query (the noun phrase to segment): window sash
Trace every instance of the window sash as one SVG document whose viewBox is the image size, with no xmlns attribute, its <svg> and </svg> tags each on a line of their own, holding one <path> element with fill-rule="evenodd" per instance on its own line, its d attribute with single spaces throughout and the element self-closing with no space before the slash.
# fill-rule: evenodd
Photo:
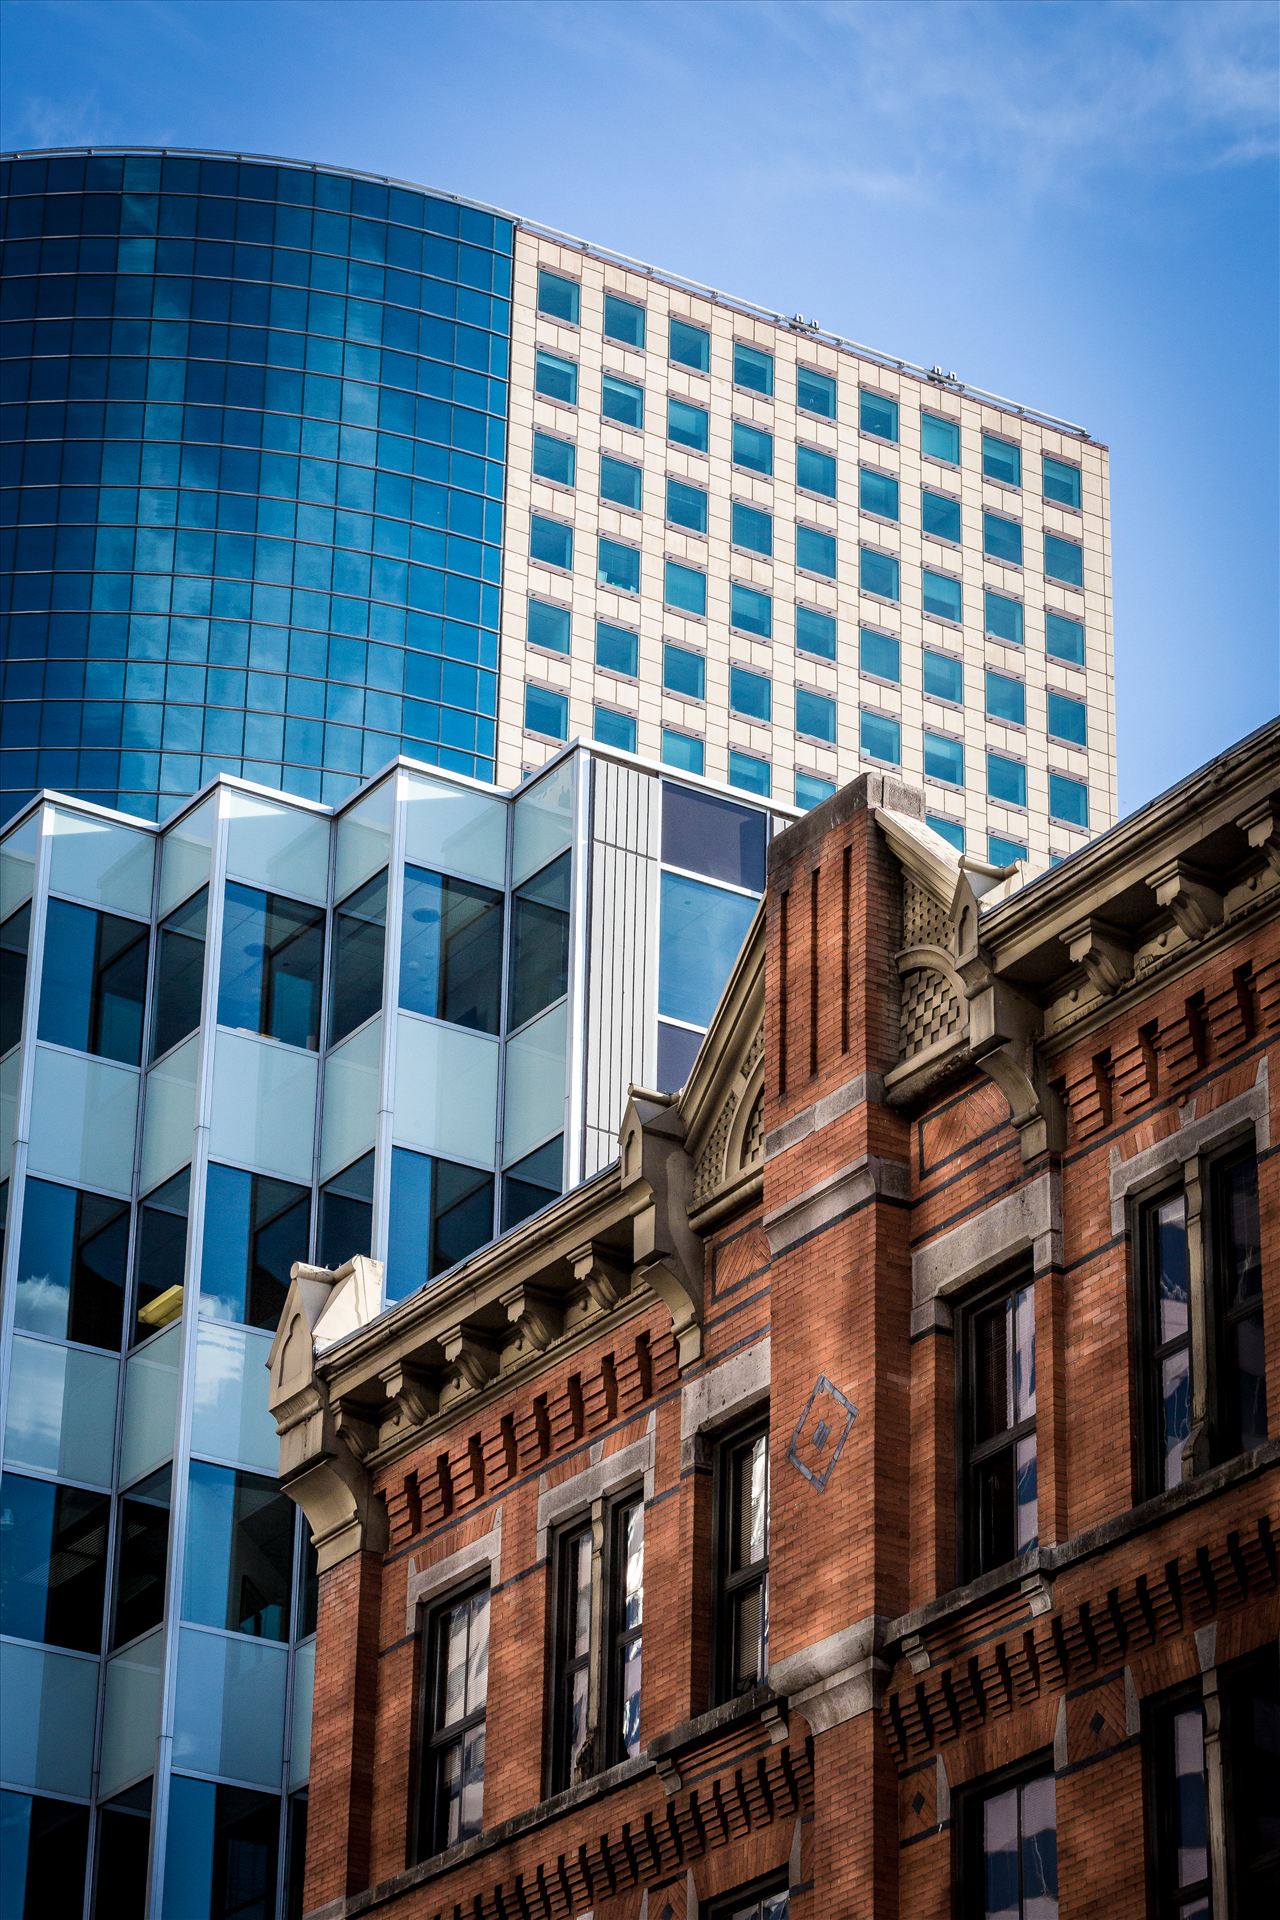
<svg viewBox="0 0 1280 1920">
<path fill-rule="evenodd" d="M 1038 1530 L 1035 1280 L 1024 1272 L 1004 1279 L 964 1307 L 959 1387 L 960 1403 L 960 1518 L 961 1578 L 970 1579 L 1009 1563 L 1035 1544 Z M 978 1386 L 982 1374 L 981 1331 L 991 1315 L 1002 1312 L 1006 1320 L 1005 1364 L 1008 1417 L 985 1434 L 979 1430 Z M 1029 1367 L 1024 1378 L 1018 1374 L 1017 1315 L 1020 1296 L 1025 1295 L 1030 1319 Z M 1028 1517 L 1033 1531 L 1024 1532 Z"/>
<path fill-rule="evenodd" d="M 484 1743 L 487 1708 L 487 1645 L 489 1590 L 487 1582 L 447 1598 L 430 1613 L 426 1622 L 427 1656 L 425 1664 L 427 1683 L 423 1688 L 422 1793 L 419 1818 L 419 1857 L 426 1857 L 482 1830 Z M 465 1639 L 465 1673 L 470 1678 L 472 1632 L 483 1611 L 486 1642 L 483 1675 L 477 1675 L 478 1702 L 450 1719 L 446 1694 L 450 1637 L 460 1623 Z M 468 1784 L 479 1783 L 482 1807 L 467 1812 L 464 1802 Z"/>
<path fill-rule="evenodd" d="M 767 1424 L 757 1423 L 725 1440 L 717 1457 L 717 1598 L 713 1636 L 716 1700 L 728 1700 L 760 1683 L 768 1671 L 769 1461 Z M 735 1527 L 744 1492 L 744 1475 L 750 1475 L 756 1447 L 762 1441 L 764 1448 L 762 1531 L 763 1551 L 752 1554 L 748 1540 L 745 1553 Z M 754 1672 L 747 1676 L 747 1637 L 754 1641 Z"/>
</svg>

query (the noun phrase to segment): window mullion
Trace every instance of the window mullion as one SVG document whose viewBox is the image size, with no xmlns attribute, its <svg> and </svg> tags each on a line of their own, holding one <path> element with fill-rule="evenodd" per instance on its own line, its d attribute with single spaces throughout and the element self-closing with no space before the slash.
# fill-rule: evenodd
<svg viewBox="0 0 1280 1920">
<path fill-rule="evenodd" d="M 1212 1665 L 1201 1676 L 1204 1716 L 1204 1759 L 1208 1820 L 1209 1880 L 1212 1914 L 1225 1915 L 1230 1911 L 1227 1848 L 1227 1798 L 1222 1741 L 1222 1704 L 1218 1686 L 1218 1668 Z"/>
<path fill-rule="evenodd" d="M 1191 1365 L 1189 1430 L 1184 1455 L 1184 1473 L 1201 1473 L 1210 1465 L 1212 1413 L 1210 1397 L 1211 1359 L 1211 1309 L 1206 1240 L 1205 1199 L 1205 1171 L 1202 1157 L 1195 1155 L 1186 1162 L 1184 1171 L 1185 1223 L 1188 1268 L 1190 1361 Z"/>
</svg>

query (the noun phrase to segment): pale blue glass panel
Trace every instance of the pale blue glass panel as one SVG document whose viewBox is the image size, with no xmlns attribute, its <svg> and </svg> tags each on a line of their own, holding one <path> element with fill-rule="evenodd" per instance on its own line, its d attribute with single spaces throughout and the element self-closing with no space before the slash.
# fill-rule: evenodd
<svg viewBox="0 0 1280 1920">
<path fill-rule="evenodd" d="M 864 710 L 859 715 L 859 742 L 861 752 L 869 757 L 896 765 L 901 762 L 900 723 L 892 717 Z"/>
<path fill-rule="evenodd" d="M 162 1692 L 163 1629 L 157 1628 L 108 1660 L 105 1685 L 100 1790 L 105 1797 L 154 1771 Z"/>
<path fill-rule="evenodd" d="M 984 625 L 986 633 L 1013 644 L 1022 645 L 1024 638 L 1024 615 L 1022 602 L 987 588 L 984 593 Z"/>
<path fill-rule="evenodd" d="M 1049 809 L 1051 818 L 1079 827 L 1087 828 L 1089 823 L 1088 802 L 1088 792 L 1085 783 L 1057 773 L 1049 772 Z"/>
<path fill-rule="evenodd" d="M 9 1466 L 29 1466 L 92 1485 L 109 1485 L 111 1480 L 118 1372 L 118 1362 L 113 1356 L 83 1351 L 15 1334 L 12 1347 L 4 1451 Z"/>
<path fill-rule="evenodd" d="M 705 452 L 708 446 L 709 416 L 705 409 L 671 396 L 668 402 L 667 437 L 672 443 L 699 452 Z"/>
<path fill-rule="evenodd" d="M 49 886 L 52 892 L 129 914 L 149 916 L 151 910 L 155 836 L 63 808 L 51 809 L 52 839 Z"/>
<path fill-rule="evenodd" d="M 925 824 L 957 850 L 963 853 L 965 844 L 965 832 L 962 823 L 938 815 L 926 814 Z"/>
<path fill-rule="evenodd" d="M 215 1039 L 210 1150 L 213 1159 L 309 1184 L 312 1173 L 314 1120 L 318 1066 L 317 1054 L 246 1035 L 219 1030 Z"/>
<path fill-rule="evenodd" d="M 0 920 L 6 919 L 32 896 L 41 820 L 46 810 L 40 809 L 7 834 L 0 845 Z"/>
<path fill-rule="evenodd" d="M 820 804 L 836 792 L 835 782 L 803 772 L 797 772 L 795 776 L 795 802 L 797 806 L 808 810 Z"/>
<path fill-rule="evenodd" d="M 771 763 L 759 757 L 731 748 L 728 755 L 728 784 L 767 799 L 771 791 Z"/>
<path fill-rule="evenodd" d="M 98 1675 L 98 1660 L 0 1641 L 0 1777 L 13 1786 L 26 1787 L 42 1793 L 87 1797 L 90 1792 Z"/>
<path fill-rule="evenodd" d="M 1050 656 L 1083 666 L 1085 658 L 1084 630 L 1082 621 L 1051 611 L 1045 611 L 1046 651 Z"/>
<path fill-rule="evenodd" d="M 988 837 L 988 859 L 990 864 L 997 866 L 1006 866 L 1027 860 L 1027 849 L 1025 844 L 991 833 Z"/>
<path fill-rule="evenodd" d="M 923 655 L 923 689 L 926 694 L 957 704 L 963 704 L 963 663 L 960 659 L 925 648 Z"/>
<path fill-rule="evenodd" d="M 191 1442 L 193 1454 L 253 1469 L 274 1476 L 278 1468 L 279 1442 L 267 1402 L 267 1362 L 273 1334 L 202 1317 L 198 1328 Z M 306 1246 L 299 1246 L 298 1259 L 306 1259 Z"/>
<path fill-rule="evenodd" d="M 1050 689 L 1047 694 L 1047 731 L 1050 737 L 1083 747 L 1087 740 L 1087 712 L 1085 702 Z"/>
<path fill-rule="evenodd" d="M 212 797 L 185 814 L 166 829 L 162 837 L 159 897 L 159 915 L 162 919 L 168 912 L 209 880 L 211 871 L 212 845 L 217 816 L 217 799 Z"/>
<path fill-rule="evenodd" d="M 199 1035 L 194 1033 L 146 1075 L 141 1176 L 141 1190 L 146 1192 L 192 1159 L 196 1080 L 199 1060 Z"/>
<path fill-rule="evenodd" d="M 730 711 L 764 722 L 771 721 L 772 695 L 772 684 L 769 676 L 731 665 L 729 696 Z"/>
<path fill-rule="evenodd" d="M 667 642 L 663 649 L 663 688 L 684 697 L 702 700 L 705 696 L 705 655 Z"/>
<path fill-rule="evenodd" d="M 963 600 L 961 580 L 925 568 L 922 572 L 922 597 L 925 611 L 956 622 L 962 619 Z"/>
<path fill-rule="evenodd" d="M 315 1655 L 316 1641 L 311 1639 L 298 1646 L 294 1658 L 288 1773 L 290 1791 L 305 1784 L 309 1777 L 310 1748 L 314 1693 Z"/>
<path fill-rule="evenodd" d="M 837 623 L 834 615 L 818 609 L 798 605 L 796 609 L 796 648 L 826 660 L 835 660 L 837 653 Z"/>
<path fill-rule="evenodd" d="M 603 417 L 631 427 L 643 427 L 644 390 L 635 383 L 610 374 L 604 374 L 602 382 L 602 396 L 601 409 Z"/>
<path fill-rule="evenodd" d="M 546 268 L 540 268 L 538 275 L 537 311 L 571 324 L 578 324 L 580 316 L 580 286 L 578 281 L 557 274 Z"/>
<path fill-rule="evenodd" d="M 232 790 L 223 794 L 222 803 L 228 823 L 226 869 L 228 877 L 294 898 L 323 903 L 327 896 L 330 824 L 328 816 L 262 797 Z"/>
<path fill-rule="evenodd" d="M 772 637 L 772 596 L 736 582 L 731 584 L 730 605 L 730 623 L 732 628 L 763 638 Z"/>
<path fill-rule="evenodd" d="M 796 692 L 796 726 L 797 732 L 833 745 L 836 739 L 836 704 L 834 700 L 811 690 L 797 687 Z"/>
<path fill-rule="evenodd" d="M 734 421 L 732 428 L 732 459 L 734 464 L 768 477 L 773 472 L 773 435 L 742 421 Z"/>
<path fill-rule="evenodd" d="M 643 306 L 607 291 L 604 298 L 603 337 L 637 348 L 644 348 L 646 313 Z"/>
<path fill-rule="evenodd" d="M 699 615 L 706 615 L 706 576 L 704 572 L 684 565 L 668 558 L 665 563 L 664 582 L 664 604 L 674 609 Z"/>
<path fill-rule="evenodd" d="M 334 900 L 341 901 L 366 879 L 386 866 L 388 860 L 396 793 L 396 782 L 393 776 L 382 781 L 370 792 L 344 810 L 337 820 L 334 859 Z M 292 888 L 282 884 L 282 892 L 293 893 Z"/>
<path fill-rule="evenodd" d="M 991 718 L 1019 725 L 1025 725 L 1025 684 L 1019 679 L 987 669 L 985 677 L 986 711 Z"/>
<path fill-rule="evenodd" d="M 921 453 L 951 464 L 958 464 L 960 455 L 959 426 L 957 422 L 923 411 L 921 418 Z"/>
<path fill-rule="evenodd" d="M 405 852 L 407 862 L 478 879 L 490 885 L 502 886 L 505 874 L 508 804 L 471 790 L 417 774 L 402 775 L 406 805 Z"/>
<path fill-rule="evenodd" d="M 828 419 L 835 419 L 837 408 L 837 384 L 834 378 L 818 371 L 800 366 L 797 370 L 797 407 L 819 414 Z"/>
<path fill-rule="evenodd" d="M 535 392 L 576 406 L 578 385 L 578 368 L 576 363 L 542 349 L 538 349 L 535 358 Z"/>
<path fill-rule="evenodd" d="M 859 583 L 864 591 L 895 601 L 899 598 L 900 586 L 899 563 L 896 557 L 877 550 L 861 547 L 859 557 Z"/>
<path fill-rule="evenodd" d="M 962 528 L 960 502 L 954 498 L 925 489 L 922 493 L 922 529 L 925 533 L 940 539 L 958 543 L 961 539 Z"/>
<path fill-rule="evenodd" d="M 512 884 L 518 885 L 531 874 L 538 871 L 571 844 L 574 819 L 574 791 L 573 766 L 567 761 L 524 790 L 516 800 L 512 861 Z M 493 879 L 500 882 L 500 875 L 495 873 Z"/>
<path fill-rule="evenodd" d="M 961 741 L 933 733 L 926 730 L 923 735 L 924 751 L 924 769 L 926 777 L 957 785 L 964 785 L 964 749 Z"/>
<path fill-rule="evenodd" d="M 437 1023 L 401 1011 L 397 1014 L 394 1131 L 396 1142 L 431 1154 L 492 1167 L 495 1159 L 497 1114 L 498 1042 L 492 1037 Z"/>
<path fill-rule="evenodd" d="M 323 1182 L 374 1146 L 377 1119 L 382 1039 L 382 1015 L 372 1019 L 328 1055 L 325 1066 L 320 1177 Z M 299 1249 L 297 1258 L 305 1258 L 305 1250 Z"/>
<path fill-rule="evenodd" d="M 669 357 L 674 363 L 684 365 L 705 373 L 709 368 L 710 333 L 706 329 L 674 316 L 669 321 Z"/>
<path fill-rule="evenodd" d="M 757 900 L 670 872 L 661 875 L 661 899 L 659 961 L 659 1013 L 704 1028 L 710 1020 L 756 910 Z"/>
<path fill-rule="evenodd" d="M 862 468 L 859 473 L 859 505 L 861 510 L 896 522 L 899 517 L 899 483 L 895 477 L 872 469 Z"/>
<path fill-rule="evenodd" d="M 522 1158 L 531 1148 L 563 1130 L 565 1123 L 565 1065 L 567 1041 L 567 1001 L 561 1001 L 528 1025 L 507 1044 L 503 1160 L 507 1166 Z"/>
<path fill-rule="evenodd" d="M 834 498 L 837 490 L 837 465 L 835 457 L 823 451 L 803 445 L 796 445 L 796 483 L 798 488 Z"/>
<path fill-rule="evenodd" d="M 859 393 L 859 426 L 861 432 L 873 435 L 895 443 L 899 436 L 899 409 L 896 401 L 864 389 Z"/>
<path fill-rule="evenodd" d="M 733 384 L 769 397 L 773 393 L 774 361 L 771 354 L 736 341 L 733 350 Z"/>
<path fill-rule="evenodd" d="M 179 1631 L 173 1760 L 176 1766 L 196 1772 L 215 1774 L 263 1787 L 278 1786 L 283 1762 L 287 1648 L 236 1635 L 225 1635 L 186 1626 Z"/>
<path fill-rule="evenodd" d="M 174 1456 L 178 1384 L 182 1345 L 182 1323 L 178 1320 L 130 1355 L 126 1362 L 125 1398 L 120 1460 L 120 1483 L 126 1486 Z M 216 1223 L 210 1223 L 206 1230 L 217 1231 Z"/>
<path fill-rule="evenodd" d="M 861 672 L 895 683 L 900 681 L 900 642 L 895 636 L 864 627 L 859 632 L 859 659 Z"/>
<path fill-rule="evenodd" d="M 7 1179 L 11 1171 L 22 1058 L 21 1050 L 15 1047 L 0 1063 L 0 1179 Z"/>
<path fill-rule="evenodd" d="M 700 739 L 673 729 L 664 729 L 662 737 L 662 762 L 679 770 L 700 775 L 704 772 L 705 756 L 704 744 Z"/>
<path fill-rule="evenodd" d="M 29 1170 L 126 1196 L 132 1183 L 139 1073 L 124 1064 L 36 1047 L 30 1128 Z"/>
<path fill-rule="evenodd" d="M 640 592 L 640 554 L 638 549 L 609 538 L 601 537 L 598 542 L 598 558 L 597 577 L 599 583 L 623 592 Z"/>
<path fill-rule="evenodd" d="M 1026 768 L 1024 763 L 988 749 L 987 758 L 987 793 L 992 798 L 1010 805 L 1026 806 Z"/>
<path fill-rule="evenodd" d="M 1000 514 L 984 511 L 983 518 L 983 550 L 985 555 L 1000 561 L 1021 564 L 1023 555 L 1022 530 L 1020 523 Z"/>
<path fill-rule="evenodd" d="M 614 708 L 597 704 L 593 711 L 593 738 L 601 744 L 632 753 L 636 752 L 637 734 L 637 718 Z"/>
</svg>

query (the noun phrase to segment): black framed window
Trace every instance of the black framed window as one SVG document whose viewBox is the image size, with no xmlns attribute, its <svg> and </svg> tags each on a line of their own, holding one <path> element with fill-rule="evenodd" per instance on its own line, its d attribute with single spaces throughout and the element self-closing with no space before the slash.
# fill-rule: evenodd
<svg viewBox="0 0 1280 1920">
<path fill-rule="evenodd" d="M 769 1457 L 767 1424 L 760 1424 L 723 1440 L 717 1455 L 718 1507 L 717 1601 L 714 1628 L 717 1699 L 727 1699 L 753 1688 L 767 1677 L 768 1664 Z"/>
<path fill-rule="evenodd" d="M 1058 1887 L 1055 1780 L 1048 1755 L 1034 1767 L 973 1786 L 958 1796 L 955 1829 L 957 1852 L 955 1879 L 956 1911 L 965 1920 L 1058 1920 Z"/>
<path fill-rule="evenodd" d="M 1225 1459 L 1257 1446 L 1267 1435 L 1265 1360 L 1263 1338 L 1261 1247 L 1256 1152 L 1252 1145 L 1213 1162 L 1209 1171 L 1210 1200 L 1208 1252 L 1211 1316 L 1216 1337 L 1212 1359 L 1215 1394 L 1209 1421 L 1214 1459 Z"/>
<path fill-rule="evenodd" d="M 47 911 L 38 1029 L 40 1040 L 137 1066 L 141 1060 L 149 934 L 146 924 L 58 899 L 49 899 Z"/>
<path fill-rule="evenodd" d="M 589 1754 L 592 1579 L 593 1554 L 591 1521 L 587 1521 L 562 1533 L 557 1540 L 555 1643 L 552 1712 L 551 1790 L 559 1791 L 593 1771 Z"/>
<path fill-rule="evenodd" d="M 1144 1477 L 1151 1492 L 1176 1485 L 1181 1481 L 1183 1455 L 1191 1425 L 1191 1353 L 1190 1274 L 1185 1195 L 1181 1187 L 1145 1202 L 1139 1213 L 1138 1236 L 1142 1297 L 1144 1359 L 1142 1380 L 1144 1456 Z"/>
<path fill-rule="evenodd" d="M 201 1012 L 207 928 L 208 888 L 204 887 L 168 915 L 157 928 L 156 959 L 152 987 L 152 1008 L 148 1058 L 155 1060 L 198 1028 Z"/>
<path fill-rule="evenodd" d="M 1198 1691 L 1182 1692 L 1153 1702 L 1146 1713 L 1144 1730 L 1147 1758 L 1148 1841 L 1151 1872 L 1154 1920 L 1210 1920 L 1209 1793 L 1206 1766 L 1203 1705 Z"/>
<path fill-rule="evenodd" d="M 1024 1278 L 1005 1282 L 963 1310 L 961 1320 L 961 1470 L 960 1474 L 962 1570 L 967 1579 L 1006 1563 L 1035 1544 L 1037 1535 L 1035 1284 Z"/>
<path fill-rule="evenodd" d="M 318 1049 L 325 917 L 323 909 L 229 881 L 225 895 L 217 1016 L 219 1024 L 312 1050 Z"/>
<path fill-rule="evenodd" d="M 382 1007 L 387 895 L 387 876 L 384 871 L 349 895 L 334 911 L 329 1014 L 329 1045 L 334 1045 Z"/>
<path fill-rule="evenodd" d="M 590 1514 L 564 1529 L 556 1538 L 553 1649 L 550 1706 L 550 1791 L 555 1792 L 640 1752 L 640 1730 L 644 1562 L 644 1513 L 642 1492 L 638 1490 L 597 1500 Z"/>
<path fill-rule="evenodd" d="M 1238 1920 L 1261 1920 L 1280 1911 L 1280 1647 L 1274 1642 L 1222 1669 L 1220 1687 L 1223 1707 L 1225 1790 L 1227 1813 L 1227 1880 L 1234 1892 Z"/>
<path fill-rule="evenodd" d="M 714 1901 L 708 1910 L 707 1920 L 786 1920 L 789 1913 L 789 1891 L 786 1883 L 773 1876 L 768 1881 L 741 1889 Z"/>
<path fill-rule="evenodd" d="M 428 1616 L 423 1707 L 422 1794 L 418 1828 L 420 1855 L 426 1857 L 482 1830 L 489 1629 L 489 1590 L 487 1584 L 444 1603 Z"/>
<path fill-rule="evenodd" d="M 610 1516 L 611 1528 L 608 1589 L 609 1669 L 606 1681 L 606 1720 L 605 1761 L 606 1765 L 639 1754 L 644 1592 L 644 1507 L 639 1495 L 614 1504 Z"/>
</svg>

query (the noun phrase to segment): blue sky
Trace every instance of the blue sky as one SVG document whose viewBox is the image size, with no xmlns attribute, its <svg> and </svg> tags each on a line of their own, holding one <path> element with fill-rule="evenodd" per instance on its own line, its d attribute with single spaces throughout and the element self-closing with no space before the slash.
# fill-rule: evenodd
<svg viewBox="0 0 1280 1920">
<path fill-rule="evenodd" d="M 1121 809 L 1132 809 L 1274 713 L 1280 703 L 1280 445 L 1279 13 L 1272 3 L 1122 0 L 849 4 L 847 0 L 360 0 L 3 0 L 0 138 L 6 147 L 122 142 L 217 147 L 319 160 L 401 176 L 494 203 L 824 326 L 1081 423 L 1111 447 Z"/>
</svg>

